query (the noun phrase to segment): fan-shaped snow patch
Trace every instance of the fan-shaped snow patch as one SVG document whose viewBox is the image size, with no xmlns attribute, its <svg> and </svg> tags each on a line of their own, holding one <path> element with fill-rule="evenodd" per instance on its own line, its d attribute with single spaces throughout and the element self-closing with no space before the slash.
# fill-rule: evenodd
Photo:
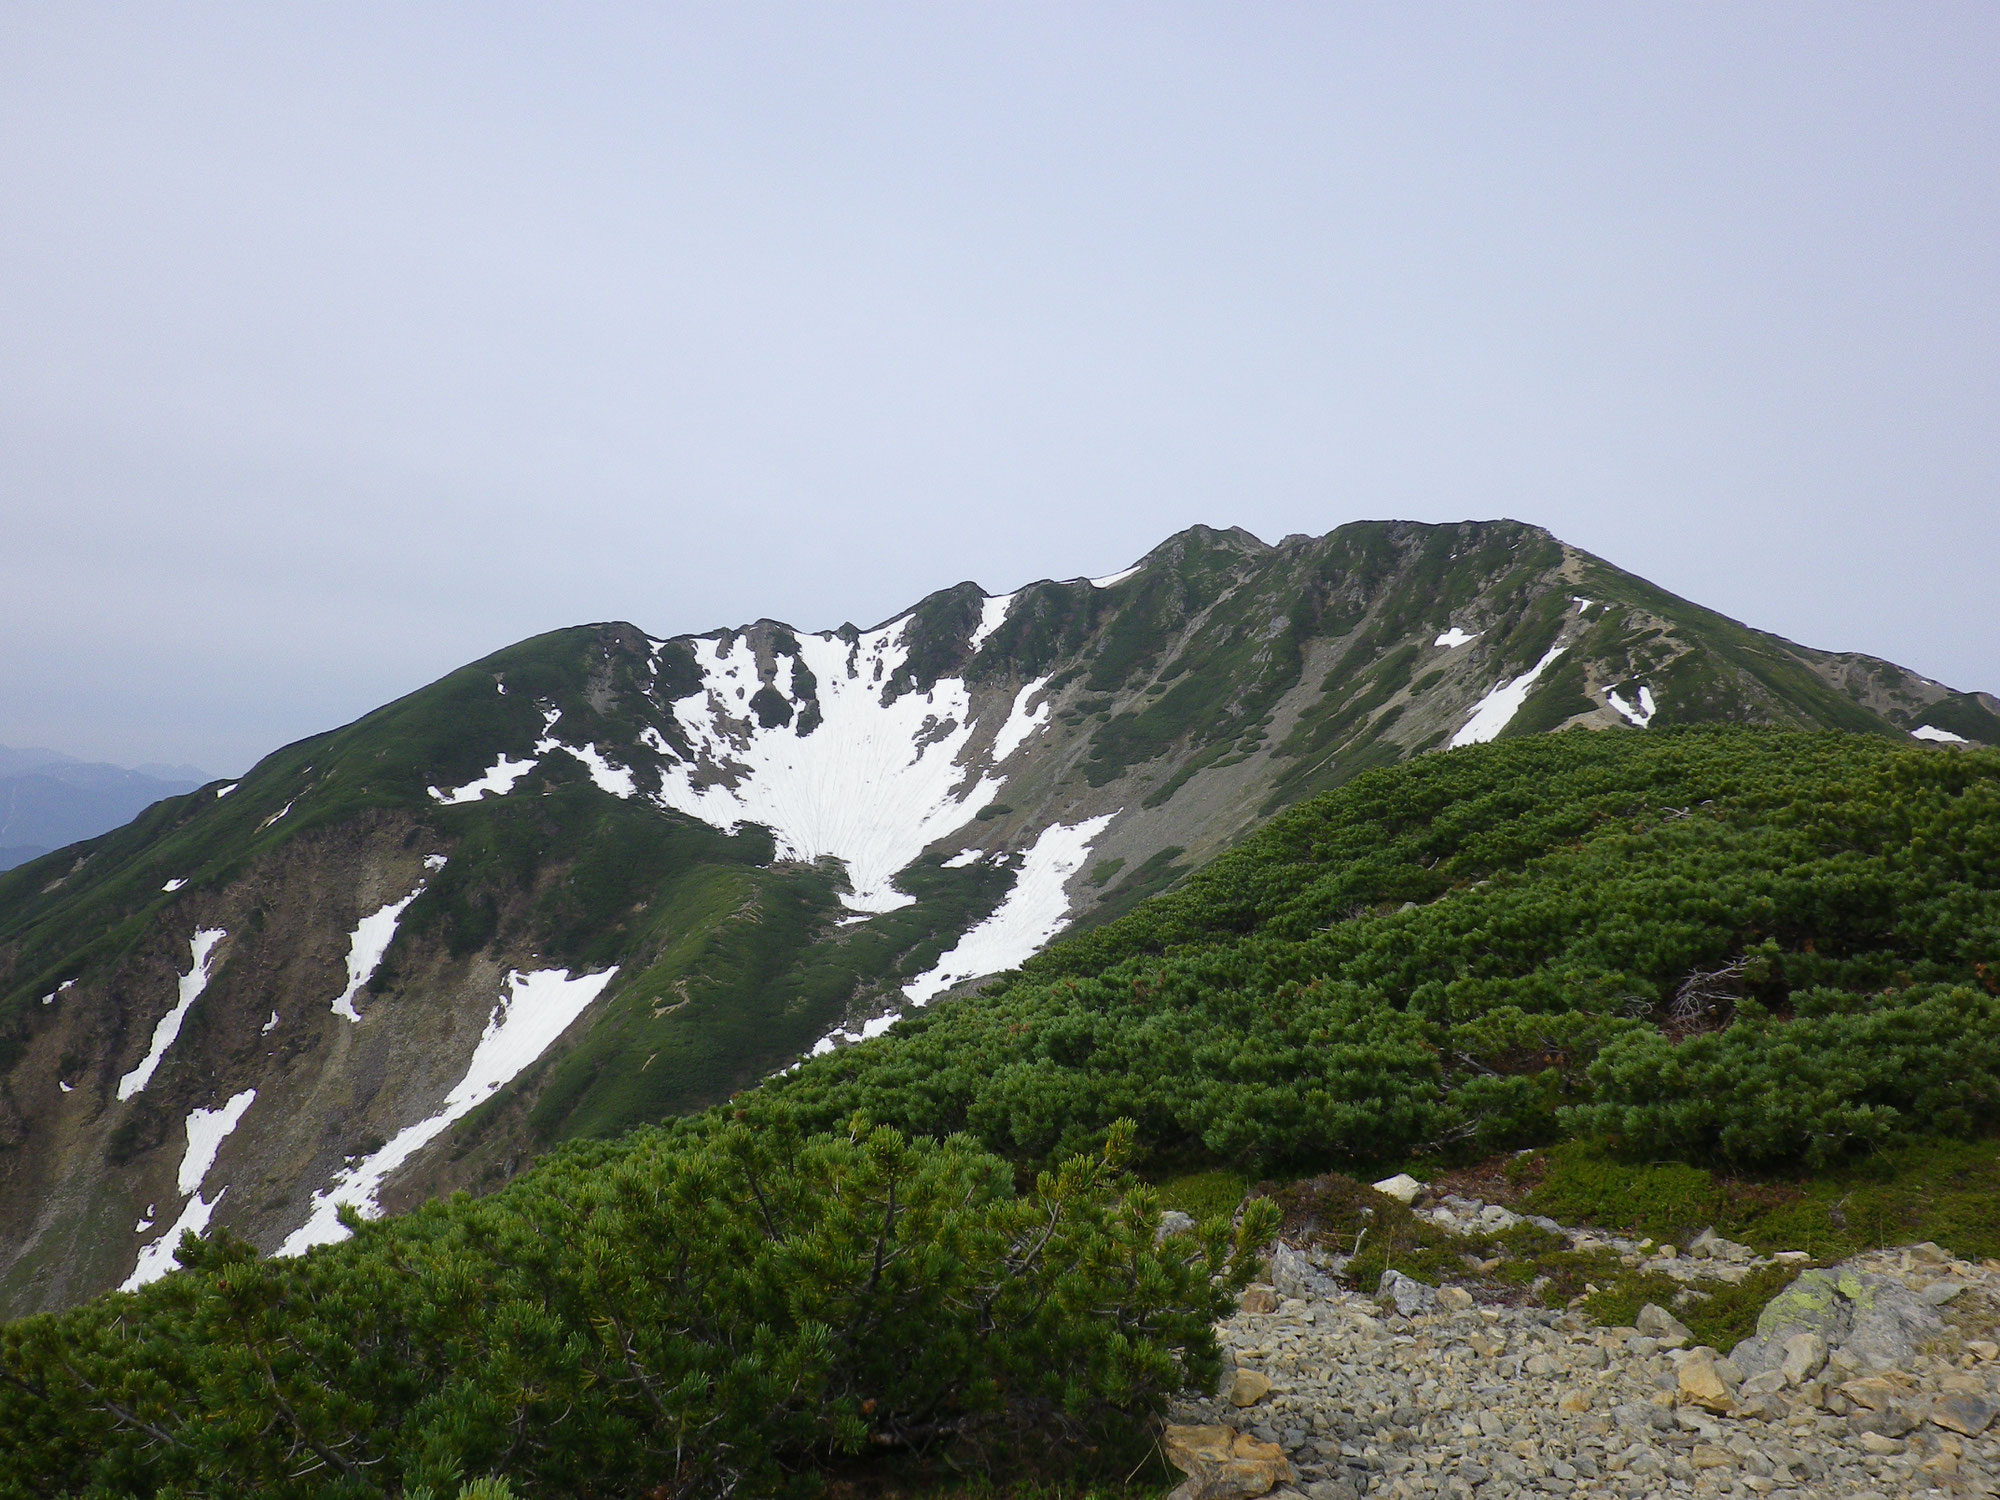
<svg viewBox="0 0 2000 1500">
<path fill-rule="evenodd" d="M 163 892 L 172 893 L 179 891 L 186 886 L 187 882 L 185 878 L 173 878 L 164 883 L 161 888 Z"/>
<path fill-rule="evenodd" d="M 539 756 L 559 751 L 568 754 L 584 765 L 594 783 L 602 790 L 623 799 L 630 799 L 637 790 L 632 770 L 612 763 L 595 745 L 573 747 L 546 737 L 534 746 Z"/>
<path fill-rule="evenodd" d="M 429 795 L 442 805 L 456 805 L 477 801 L 490 792 L 496 795 L 506 795 L 518 781 L 539 762 L 534 758 L 515 761 L 503 752 L 493 766 L 479 778 L 460 787 L 447 791 L 435 786 L 428 787 Z"/>
<path fill-rule="evenodd" d="M 1051 939 L 1070 913 L 1065 884 L 1082 867 L 1093 841 L 1114 820 L 1115 812 L 1072 825 L 1051 824 L 1027 852 L 1014 887 L 992 915 L 966 932 L 931 970 L 905 986 L 904 994 L 912 1004 L 921 1006 L 946 989 L 965 980 L 1014 968 Z"/>
<path fill-rule="evenodd" d="M 973 848 L 967 848 L 942 862 L 943 868 L 963 868 L 977 862 L 982 856 L 983 851 Z"/>
<path fill-rule="evenodd" d="M 1480 632 L 1468 632 L 1455 625 L 1437 636 L 1434 642 L 1435 647 L 1454 648 L 1478 638 Z"/>
<path fill-rule="evenodd" d="M 147 1054 L 140 1064 L 121 1078 L 116 1091 L 117 1100 L 125 1101 L 146 1087 L 181 1027 L 190 1008 L 206 987 L 210 974 L 210 966 L 215 947 L 227 934 L 222 928 L 198 930 L 191 940 L 192 969 L 180 978 L 177 1004 L 158 1022 Z"/>
<path fill-rule="evenodd" d="M 349 1231 L 337 1221 L 339 1206 L 351 1203 L 364 1218 L 380 1217 L 377 1195 L 387 1178 L 426 1145 L 533 1063 L 600 994 L 618 971 L 616 966 L 599 973 L 572 977 L 567 969 L 508 973 L 505 992 L 495 1006 L 463 1078 L 431 1117 L 402 1129 L 380 1149 L 340 1172 L 328 1188 L 314 1194 L 308 1220 L 285 1240 L 277 1254 L 298 1255 L 313 1246 L 345 1239 Z"/>
<path fill-rule="evenodd" d="M 1915 739 L 1936 743 L 1965 744 L 1970 743 L 1967 739 L 1950 731 L 1928 725 L 1922 725 L 1910 732 Z"/>
<path fill-rule="evenodd" d="M 230 794 L 237 788 L 240 783 L 232 782 L 217 789 L 214 795 L 218 800 Z"/>
<path fill-rule="evenodd" d="M 1048 722 L 1051 706 L 1050 697 L 1043 692 L 1051 678 L 1047 675 L 1025 685 L 1016 696 L 1008 718 L 997 733 L 992 753 L 993 761 L 997 764 L 1007 759 L 1035 730 Z M 1042 695 L 1042 701 L 1034 711 L 1027 711 L 1026 704 L 1037 695 Z"/>
<path fill-rule="evenodd" d="M 1520 708 L 1539 677 L 1567 647 L 1560 642 L 1550 647 L 1547 653 L 1527 672 L 1516 678 L 1497 685 L 1476 705 L 1471 716 L 1450 742 L 1452 748 L 1491 741 L 1503 730 Z"/>
<path fill-rule="evenodd" d="M 1649 686 L 1640 685 L 1637 690 L 1637 704 L 1627 700 L 1615 690 L 1607 691 L 1606 698 L 1610 706 L 1635 727 L 1646 728 L 1658 709 Z"/>
<path fill-rule="evenodd" d="M 884 704 L 884 685 L 906 661 L 905 618 L 860 636 L 853 646 L 831 633 L 798 637 L 802 660 L 815 679 L 821 722 L 808 737 L 796 732 L 796 723 L 770 726 L 739 716 L 737 705 L 758 680 L 751 649 L 730 639 L 691 642 L 708 691 L 676 701 L 672 710 L 696 751 L 698 766 L 684 762 L 663 768 L 660 804 L 725 829 L 750 821 L 770 827 L 782 857 L 809 861 L 830 855 L 845 862 L 852 890 L 845 903 L 851 910 L 881 912 L 909 905 L 915 899 L 894 889 L 891 878 L 933 843 L 963 826 L 996 795 L 1003 779 L 969 771 L 957 763 L 972 733 L 970 696 L 962 680 L 941 678 L 928 693 L 910 691 Z"/>
<path fill-rule="evenodd" d="M 401 915 L 426 888 L 427 880 L 419 880 L 414 889 L 401 899 L 387 904 L 360 921 L 350 937 L 350 950 L 347 958 L 348 974 L 346 988 L 330 1005 L 333 1013 L 357 1024 L 361 1019 L 353 1004 L 354 999 L 373 976 L 393 939 Z M 445 861 L 443 856 L 432 855 L 425 860 L 426 870 L 441 868 Z"/>
<path fill-rule="evenodd" d="M 1101 589 L 1112 587 L 1136 575 L 1141 570 L 1142 562 L 1120 571 L 1100 578 L 1094 578 L 1087 580 L 1093 587 Z"/>
<path fill-rule="evenodd" d="M 184 1232 L 201 1233 L 229 1188 L 221 1187 L 213 1199 L 204 1199 L 200 1190 L 227 1136 L 233 1131 L 256 1096 L 255 1088 L 240 1092 L 218 1109 L 194 1109 L 185 1121 L 187 1144 L 178 1172 L 178 1189 L 184 1195 L 191 1195 L 177 1220 L 154 1242 L 142 1248 L 134 1271 L 119 1288 L 129 1292 L 161 1277 L 174 1268 L 174 1252 Z M 147 1217 L 139 1222 L 141 1232 L 152 1226 L 153 1206 L 149 1206 Z"/>
<path fill-rule="evenodd" d="M 981 619 L 968 640 L 969 651 L 976 653 L 984 643 L 1003 623 L 1017 594 L 986 597 L 983 601 Z"/>
<path fill-rule="evenodd" d="M 829 1054 L 842 1045 L 849 1045 L 884 1034 L 894 1023 L 902 1018 L 901 1012 L 891 1012 L 864 1022 L 859 1031 L 850 1030 L 844 1027 L 836 1029 L 819 1040 L 807 1055 L 816 1057 Z"/>
</svg>

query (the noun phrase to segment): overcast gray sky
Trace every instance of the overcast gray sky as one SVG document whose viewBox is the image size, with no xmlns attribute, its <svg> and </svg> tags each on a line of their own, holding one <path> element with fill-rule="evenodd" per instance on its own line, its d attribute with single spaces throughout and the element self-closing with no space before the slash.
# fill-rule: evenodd
<svg viewBox="0 0 2000 1500">
<path fill-rule="evenodd" d="M 1527 519 L 1681 593 L 1813 645 L 1878 653 L 1959 686 L 2000 689 L 2000 7 L 1987 4 L 1231 4 L 369 5 L 9 5 L 0 28 L 0 742 L 230 771 L 537 630 L 612 617 L 667 635 L 773 615 L 807 629 L 884 618 L 936 586 L 1108 572 L 1195 520 L 1278 536 L 1370 517 Z"/>
</svg>

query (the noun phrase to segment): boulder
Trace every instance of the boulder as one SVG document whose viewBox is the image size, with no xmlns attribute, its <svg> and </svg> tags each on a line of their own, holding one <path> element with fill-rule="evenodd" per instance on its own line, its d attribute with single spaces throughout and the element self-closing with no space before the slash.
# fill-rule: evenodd
<svg viewBox="0 0 2000 1500">
<path fill-rule="evenodd" d="M 1373 1188 L 1407 1206 L 1412 1205 L 1426 1191 L 1424 1183 L 1407 1174 L 1398 1174 L 1372 1184 Z"/>
<path fill-rule="evenodd" d="M 1897 1278 L 1840 1266 L 1805 1271 L 1762 1310 L 1755 1334 L 1732 1351 L 1732 1356 L 1748 1374 L 1782 1365 L 1789 1339 L 1804 1332 L 1818 1335 L 1827 1350 L 1840 1352 L 1857 1367 L 1881 1370 L 1907 1365 L 1921 1344 L 1943 1331 L 1938 1312 Z"/>
<path fill-rule="evenodd" d="M 1163 1431 L 1162 1446 L 1168 1460 L 1189 1477 L 1172 1494 L 1169 1500 L 1246 1500 L 1269 1493 L 1277 1484 L 1290 1484 L 1295 1477 L 1281 1447 L 1220 1425 L 1169 1426 Z"/>
<path fill-rule="evenodd" d="M 1162 1243 L 1170 1237 L 1192 1233 L 1196 1227 L 1196 1222 L 1192 1216 L 1184 1212 L 1176 1210 L 1167 1210 L 1162 1213 L 1159 1225 L 1155 1235 L 1155 1244 Z"/>
<path fill-rule="evenodd" d="M 1243 1312 L 1253 1314 L 1268 1314 L 1277 1311 L 1279 1299 L 1275 1290 L 1269 1285 L 1253 1284 L 1246 1288 L 1241 1297 L 1240 1306 Z"/>
<path fill-rule="evenodd" d="M 1386 1305 L 1393 1305 L 1396 1311 L 1407 1318 L 1435 1307 L 1437 1300 L 1437 1289 L 1392 1269 L 1383 1274 L 1376 1293 L 1377 1300 Z"/>
<path fill-rule="evenodd" d="M 1939 1427 L 1970 1437 L 1981 1435 L 2000 1412 L 2000 1404 L 1984 1396 L 1968 1393 L 1952 1393 L 1944 1396 L 1936 1403 L 1930 1414 L 1930 1421 Z"/>
<path fill-rule="evenodd" d="M 1272 1390 L 1272 1382 L 1265 1374 L 1252 1370 L 1238 1369 L 1227 1393 L 1227 1398 L 1231 1404 L 1239 1408 L 1247 1408 L 1264 1399 Z"/>
<path fill-rule="evenodd" d="M 1647 1303 L 1640 1310 L 1635 1320 L 1635 1326 L 1640 1334 L 1654 1338 L 1665 1344 L 1677 1340 L 1684 1344 L 1691 1342 L 1692 1336 L 1689 1330 L 1669 1312 L 1653 1303 Z"/>
<path fill-rule="evenodd" d="M 1715 1351 L 1704 1347 L 1690 1351 L 1680 1362 L 1676 1377 L 1681 1401 L 1718 1414 L 1725 1414 L 1735 1410 L 1735 1397 L 1724 1379 Z"/>
<path fill-rule="evenodd" d="M 1269 1269 L 1271 1283 L 1280 1298 L 1323 1299 L 1337 1296 L 1339 1289 L 1337 1283 L 1312 1263 L 1306 1254 L 1280 1242 L 1272 1252 Z"/>
</svg>

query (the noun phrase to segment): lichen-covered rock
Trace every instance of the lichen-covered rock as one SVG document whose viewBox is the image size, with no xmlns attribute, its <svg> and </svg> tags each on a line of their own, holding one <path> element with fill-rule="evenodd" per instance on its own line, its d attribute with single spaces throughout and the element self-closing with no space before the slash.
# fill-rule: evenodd
<svg viewBox="0 0 2000 1500">
<path fill-rule="evenodd" d="M 1394 1270 L 1384 1272 L 1378 1286 L 1377 1299 L 1387 1305 L 1393 1305 L 1396 1311 L 1407 1318 L 1436 1306 L 1437 1289 Z"/>
<path fill-rule="evenodd" d="M 1807 1271 L 1768 1304 L 1759 1318 L 1756 1334 L 1736 1347 L 1731 1356 L 1748 1374 L 1783 1365 L 1789 1340 L 1800 1334 L 1816 1334 L 1828 1350 L 1840 1350 L 1866 1368 L 1881 1370 L 1905 1366 L 1918 1348 L 1944 1328 L 1939 1314 L 1922 1296 L 1894 1277 L 1844 1266 Z"/>
</svg>

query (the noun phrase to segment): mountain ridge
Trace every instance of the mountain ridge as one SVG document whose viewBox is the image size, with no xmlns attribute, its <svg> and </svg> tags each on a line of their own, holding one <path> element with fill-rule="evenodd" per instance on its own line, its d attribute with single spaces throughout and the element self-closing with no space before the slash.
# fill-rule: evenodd
<svg viewBox="0 0 2000 1500">
<path fill-rule="evenodd" d="M 1062 928 L 1112 918 L 1199 867 L 1282 806 L 1435 747 L 1565 729 L 1737 721 L 2000 744 L 2000 704 L 1864 656 L 1818 652 L 1728 620 L 1520 523 L 1389 523 L 1267 544 L 1239 529 L 1190 528 L 1103 579 L 1041 580 L 996 597 L 960 582 L 878 626 L 805 633 L 776 620 L 665 639 L 616 621 L 549 632 L 494 653 L 345 726 L 274 751 L 242 778 L 160 803 L 126 828 L 0 876 L 0 1297 L 12 1311 L 55 1305 L 124 1279 L 179 1207 L 274 1249 L 321 1222 L 341 1191 L 372 1213 L 506 1180 L 539 1149 L 710 1104 L 803 1056 L 876 1034 L 901 1014 L 1019 963 Z M 195 1136 L 253 1089 L 204 1161 Z M 155 1071 L 125 1098 L 117 1090 L 150 1057 Z"/>
</svg>

